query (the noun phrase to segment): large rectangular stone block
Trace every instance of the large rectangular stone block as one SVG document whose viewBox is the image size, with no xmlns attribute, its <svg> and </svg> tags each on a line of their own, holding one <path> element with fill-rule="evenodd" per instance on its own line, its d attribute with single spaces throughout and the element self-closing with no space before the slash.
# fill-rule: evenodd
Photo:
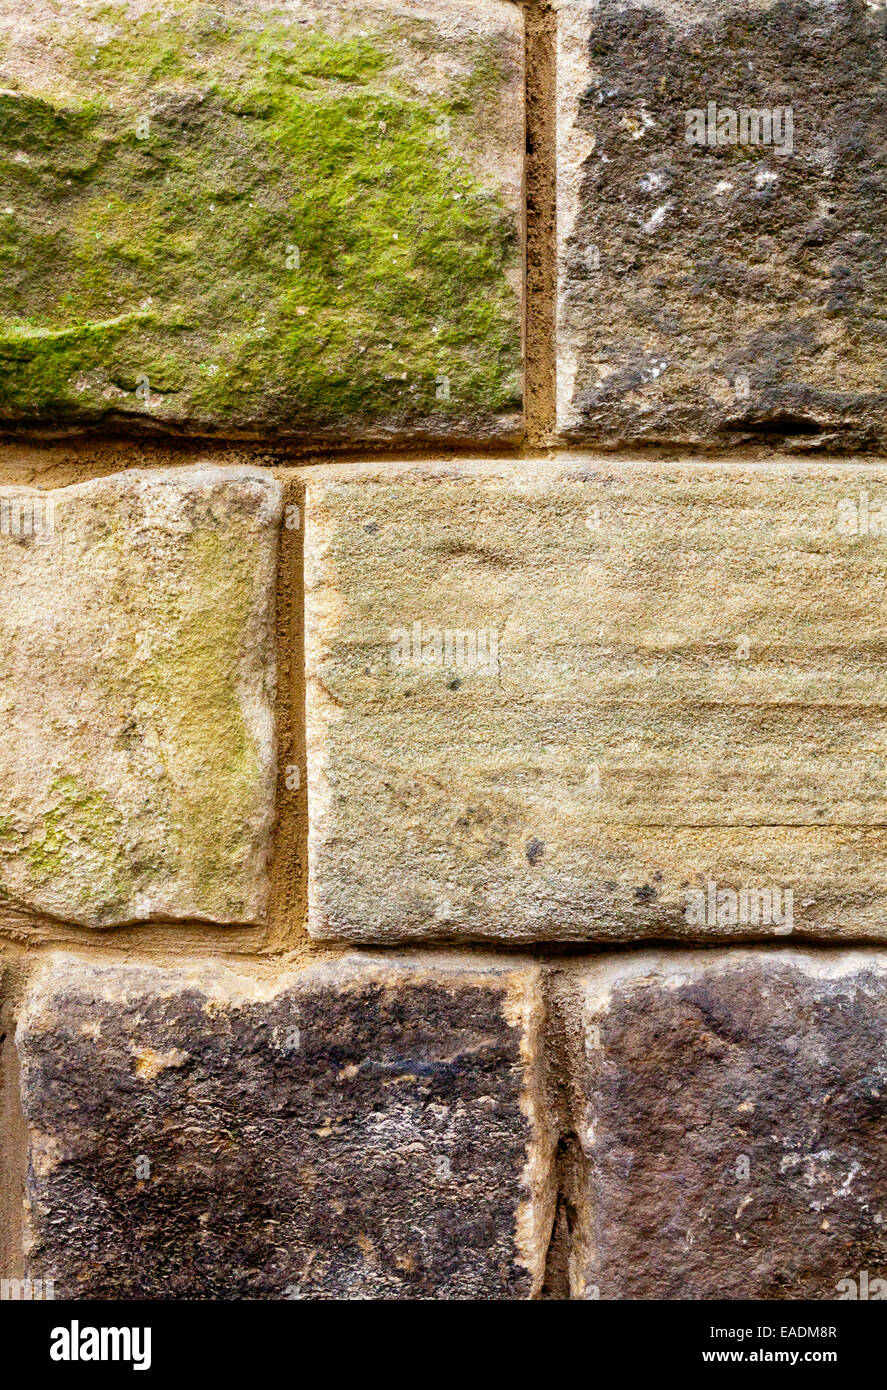
<svg viewBox="0 0 887 1390">
<path fill-rule="evenodd" d="M 32 985 L 17 1032 L 29 1153 L 27 1246 L 30 1277 L 54 1277 L 57 1298 L 339 1298 L 525 1298 L 540 1289 L 552 1209 L 549 1135 L 539 1088 L 541 1005 L 537 966 L 437 956 L 428 960 L 358 958 L 252 975 L 215 963 L 187 968 L 85 963 L 63 954 L 50 959 Z"/>
<path fill-rule="evenodd" d="M 166 918 L 200 918 L 220 922 L 258 922 L 265 914 L 276 773 L 274 725 L 275 663 L 273 643 L 276 552 L 283 489 L 270 474 L 259 469 L 202 467 L 123 473 L 52 491 L 0 487 L 0 900 L 15 907 L 94 927 Z"/>
<path fill-rule="evenodd" d="M 883 937 L 887 931 L 887 784 L 881 512 L 887 469 L 879 465 L 610 464 L 578 457 L 563 463 L 307 470 L 306 560 L 310 840 L 309 903 L 312 933 L 367 941 L 433 937 L 563 940 L 784 935 Z"/>
<path fill-rule="evenodd" d="M 704 5 L 672 0 L 560 0 L 558 19 L 558 422 L 568 438 L 607 442 L 656 441 L 721 443 L 785 441 L 799 448 L 883 448 L 887 435 L 887 337 L 883 309 L 887 280 L 887 185 L 882 154 L 887 134 L 887 33 L 884 7 L 847 0 L 808 0 L 791 5 L 760 0 L 716 0 Z"/>
<path fill-rule="evenodd" d="M 235 0 L 156 6 L 133 0 L 112 6 L 93 0 L 60 9 L 52 0 L 0 0 L 0 420 L 42 425 L 125 422 L 127 427 L 333 439 L 507 439 L 521 434 L 522 318 L 523 21 L 518 5 L 493 0 Z"/>
<path fill-rule="evenodd" d="M 782 949 L 636 955 L 580 967 L 567 1011 L 574 1075 L 583 1079 L 576 1126 L 583 1164 L 572 1189 L 578 1206 L 572 1262 L 573 1296 L 596 1299 L 887 1299 L 887 1061 L 883 1047 L 887 1017 L 887 954 L 882 951 L 814 952 Z"/>
</svg>

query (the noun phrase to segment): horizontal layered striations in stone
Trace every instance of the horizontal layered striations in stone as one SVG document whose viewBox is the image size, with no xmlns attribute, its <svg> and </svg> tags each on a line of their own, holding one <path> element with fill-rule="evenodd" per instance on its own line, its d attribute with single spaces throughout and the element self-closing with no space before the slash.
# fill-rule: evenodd
<svg viewBox="0 0 887 1390">
<path fill-rule="evenodd" d="M 128 472 L 53 491 L 0 488 L 0 903 L 95 927 L 160 918 L 199 918 L 222 922 L 257 922 L 264 917 L 268 892 L 266 865 L 274 813 L 274 593 L 282 489 L 270 474 L 256 469 L 198 468 Z"/>
<path fill-rule="evenodd" d="M 551 1142 L 541 1110 L 537 1076 L 541 1008 L 537 966 L 437 956 L 433 961 L 356 958 L 253 977 L 216 963 L 186 969 L 92 964 L 57 955 L 39 971 L 17 1030 L 29 1151 L 27 1246 L 30 1277 L 54 1277 L 57 1298 L 451 1298 L 524 1299 L 540 1289 L 553 1202 L 549 1171 Z"/>
<path fill-rule="evenodd" d="M 887 688 L 880 504 L 887 496 L 887 468 L 846 465 L 614 464 L 577 458 L 558 464 L 476 464 L 309 471 L 306 520 L 310 928 L 315 936 L 371 941 L 434 938 L 575 941 L 663 937 L 705 939 L 788 935 L 883 937 L 887 928 Z"/>
<path fill-rule="evenodd" d="M 558 17 L 558 422 L 568 438 L 606 442 L 654 441 L 724 443 L 780 439 L 800 448 L 882 448 L 887 440 L 887 330 L 882 309 L 887 285 L 887 182 L 882 153 L 887 135 L 886 37 L 883 11 L 874 6 L 813 0 L 799 6 L 744 0 L 690 6 L 677 0 L 561 0 Z"/>
<path fill-rule="evenodd" d="M 50 0 L 0 0 L 0 420 L 40 426 L 124 421 L 127 427 L 336 439 L 507 439 L 520 433 L 522 396 L 521 336 L 523 111 L 523 24 L 520 8 L 503 0 L 218 0 L 213 4 L 85 3 L 61 10 Z"/>
<path fill-rule="evenodd" d="M 816 952 L 779 950 L 633 956 L 580 968 L 567 1004 L 574 1076 L 583 1077 L 576 1128 L 581 1154 L 572 1195 L 577 1208 L 572 1266 L 573 1297 L 607 1299 L 847 1299 L 887 1296 L 887 1241 L 883 1216 L 887 1182 L 887 1065 L 883 1042 L 887 1013 L 887 955 L 881 951 Z"/>
</svg>

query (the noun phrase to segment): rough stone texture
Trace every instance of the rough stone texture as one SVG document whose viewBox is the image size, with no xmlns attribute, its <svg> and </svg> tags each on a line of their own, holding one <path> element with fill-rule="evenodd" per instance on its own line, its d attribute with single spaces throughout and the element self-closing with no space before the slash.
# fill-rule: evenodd
<svg viewBox="0 0 887 1390">
<path fill-rule="evenodd" d="M 718 0 L 704 5 L 672 0 L 584 0 L 560 4 L 558 73 L 559 425 L 569 438 L 607 442 L 785 440 L 798 447 L 883 447 L 887 438 L 884 298 L 887 288 L 885 143 L 887 139 L 885 10 L 874 4 Z M 712 102 L 725 140 L 740 135 L 740 110 L 793 110 L 793 140 L 775 145 L 744 143 L 686 144 L 687 112 L 706 111 Z"/>
<path fill-rule="evenodd" d="M 883 539 L 841 531 L 848 504 L 868 529 L 878 523 L 887 470 L 843 465 L 635 465 L 576 459 L 562 463 L 307 470 L 306 568 L 309 782 L 309 909 L 312 934 L 368 941 L 432 937 L 563 940 L 780 936 L 791 931 L 823 937 L 884 937 L 887 912 Z M 459 667 L 457 646 L 434 665 L 396 665 L 397 631 L 419 622 L 429 658 L 435 631 L 492 631 L 499 644 L 495 669 Z M 790 920 L 738 894 L 793 893 Z"/>
<path fill-rule="evenodd" d="M 18 1030 L 25 1118 L 30 1132 L 28 1270 L 55 1276 L 57 1296 L 93 1298 L 526 1298 L 540 1287 L 551 1212 L 547 1131 L 536 1105 L 537 1030 L 542 1019 L 537 966 L 441 956 L 425 961 L 355 958 L 254 979 L 215 963 L 191 970 L 91 964 L 56 955 L 33 983 Z"/>
<path fill-rule="evenodd" d="M 608 1299 L 833 1299 L 852 1296 L 843 1280 L 887 1279 L 887 1059 L 883 1048 L 887 1012 L 887 955 L 881 951 L 822 952 L 784 950 L 636 956 L 579 970 L 572 1064 L 584 1078 L 584 1101 L 576 1124 L 586 1167 L 578 1186 L 577 1241 L 573 1256 L 573 1296 Z"/>
<path fill-rule="evenodd" d="M 125 421 L 132 427 L 337 438 L 509 438 L 520 431 L 523 106 L 523 26 L 519 7 L 496 0 L 218 0 L 214 3 L 89 0 L 64 10 L 51 0 L 0 0 L 0 281 L 0 420 L 39 424 Z"/>
<path fill-rule="evenodd" d="M 158 918 L 203 918 L 223 922 L 261 921 L 267 898 L 266 862 L 274 813 L 274 584 L 282 487 L 261 469 L 194 468 L 124 473 L 49 492 L 0 488 L 0 712 L 4 734 L 0 751 L 0 897 L 8 903 L 91 927 Z"/>
</svg>

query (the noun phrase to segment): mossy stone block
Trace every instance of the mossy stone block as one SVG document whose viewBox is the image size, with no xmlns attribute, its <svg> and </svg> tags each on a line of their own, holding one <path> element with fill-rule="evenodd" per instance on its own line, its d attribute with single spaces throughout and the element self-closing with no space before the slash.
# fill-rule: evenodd
<svg viewBox="0 0 887 1390">
<path fill-rule="evenodd" d="M 0 27 L 0 422 L 55 428 L 124 422 L 128 428 L 330 439 L 509 438 L 519 433 L 521 417 L 521 199 L 523 135 L 523 48 L 520 10 L 497 0 L 471 5 L 374 0 L 356 5 L 320 0 L 202 4 L 89 3 L 62 11 L 45 0 L 2 1 Z"/>
</svg>

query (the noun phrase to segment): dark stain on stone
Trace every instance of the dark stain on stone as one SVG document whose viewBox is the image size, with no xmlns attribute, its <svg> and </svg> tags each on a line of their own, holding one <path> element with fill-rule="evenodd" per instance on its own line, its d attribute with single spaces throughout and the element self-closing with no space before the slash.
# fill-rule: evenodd
<svg viewBox="0 0 887 1390">
<path fill-rule="evenodd" d="M 514 558 L 462 539 L 455 537 L 441 541 L 435 548 L 436 553 L 445 558 L 466 560 L 489 566 L 496 569 L 505 569 L 514 564 Z"/>
<path fill-rule="evenodd" d="M 545 846 L 543 842 L 535 837 L 531 837 L 527 842 L 525 848 L 526 857 L 531 866 L 535 866 L 540 861 L 544 854 L 545 850 Z"/>
<path fill-rule="evenodd" d="M 747 416 L 735 418 L 729 422 L 732 427 L 754 433 L 771 433 L 782 436 L 795 435 L 814 435 L 821 432 L 822 424 L 807 417 L 799 417 L 777 412 L 770 417 L 755 418 Z"/>
</svg>

